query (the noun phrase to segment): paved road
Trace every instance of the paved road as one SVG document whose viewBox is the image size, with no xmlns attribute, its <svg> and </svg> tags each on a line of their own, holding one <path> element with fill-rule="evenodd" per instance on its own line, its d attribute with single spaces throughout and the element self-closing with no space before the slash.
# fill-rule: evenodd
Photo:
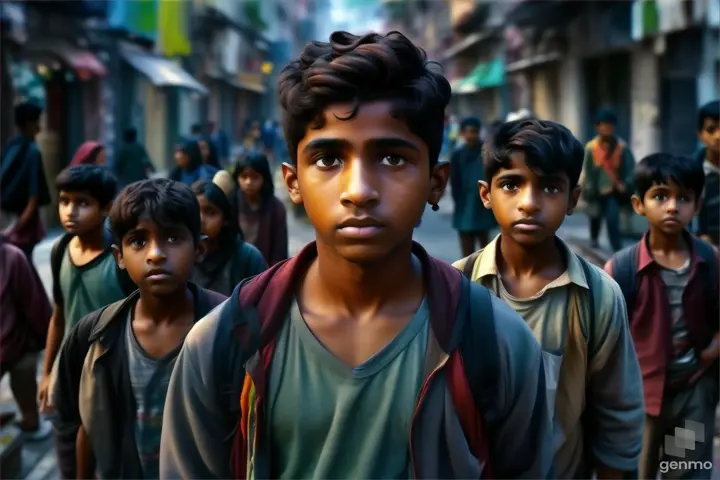
<svg viewBox="0 0 720 480">
<path fill-rule="evenodd" d="M 437 213 L 427 209 L 421 224 L 417 229 L 415 237 L 431 254 L 450 263 L 461 256 L 457 237 L 451 226 L 450 217 L 453 210 L 447 197 L 440 203 L 441 209 Z M 47 480 L 59 478 L 51 442 L 49 439 L 41 442 L 26 443 L 23 452 L 23 466 L 21 478 L 32 480 Z M 297 220 L 289 214 L 290 253 L 294 254 L 306 244 L 314 239 L 314 232 L 306 222 Z M 49 263 L 49 256 L 52 239 L 50 238 L 38 246 L 35 252 L 34 260 L 49 295 L 51 287 L 51 275 Z M 587 238 L 587 230 L 585 216 L 570 216 L 562 228 L 559 235 L 569 238 Z M 0 410 L 10 410 L 15 408 L 6 377 L 0 384 Z M 720 479 L 717 470 L 714 478 Z"/>
</svg>

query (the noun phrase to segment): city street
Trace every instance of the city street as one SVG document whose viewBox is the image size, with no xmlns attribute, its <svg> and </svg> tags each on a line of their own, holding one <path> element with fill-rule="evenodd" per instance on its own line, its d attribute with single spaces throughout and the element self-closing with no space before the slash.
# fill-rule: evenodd
<svg viewBox="0 0 720 480">
<path fill-rule="evenodd" d="M 452 204 L 447 196 L 440 204 L 441 208 L 437 213 L 427 208 L 421 225 L 417 228 L 415 238 L 433 255 L 450 263 L 460 257 L 459 243 L 451 225 Z M 51 440 L 47 439 L 40 442 L 25 442 L 23 449 L 23 458 L 22 477 L 31 480 L 47 480 L 59 478 Z M 288 226 L 290 234 L 290 253 L 294 254 L 307 243 L 314 239 L 314 232 L 306 221 L 296 219 L 289 213 L 288 218 Z M 49 295 L 51 290 L 51 274 L 49 262 L 49 256 L 53 238 L 50 236 L 35 249 L 35 262 Z M 580 214 L 568 218 L 561 231 L 561 235 L 567 239 L 574 239 L 582 241 L 587 239 L 587 224 L 585 216 Z M 0 411 L 14 410 L 15 406 L 6 376 L 0 384 Z M 720 475 L 716 467 L 714 478 L 720 479 Z M 716 459 L 720 459 L 720 454 L 716 444 Z M 56 231 L 55 235 L 61 232 Z"/>
</svg>

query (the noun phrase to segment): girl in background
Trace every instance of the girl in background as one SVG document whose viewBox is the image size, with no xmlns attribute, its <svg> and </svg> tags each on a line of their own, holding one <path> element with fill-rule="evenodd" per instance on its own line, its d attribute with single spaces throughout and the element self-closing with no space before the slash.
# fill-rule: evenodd
<svg viewBox="0 0 720 480">
<path fill-rule="evenodd" d="M 217 149 L 213 141 L 207 135 L 198 141 L 198 146 L 199 144 L 203 164 L 208 165 L 215 168 L 215 169 L 220 170 L 221 168 L 218 158 Z"/>
<path fill-rule="evenodd" d="M 201 262 L 195 266 L 192 281 L 202 287 L 229 296 L 240 281 L 264 271 L 266 267 L 262 254 L 252 245 L 244 241 L 238 229 L 236 216 L 229 200 L 224 191 L 212 181 L 202 180 L 193 185 L 192 189 L 200 205 L 202 232 L 206 237 L 206 254 Z"/>
<path fill-rule="evenodd" d="M 281 201 L 275 197 L 273 179 L 267 157 L 260 153 L 251 153 L 241 158 L 236 164 L 233 171 L 233 176 L 240 187 L 237 194 L 237 201 L 239 213 L 238 218 L 240 227 L 246 241 L 256 246 L 262 252 L 268 267 L 288 258 L 288 238 L 286 210 Z"/>
<path fill-rule="evenodd" d="M 105 162 L 105 148 L 101 143 L 94 141 L 87 141 L 80 145 L 80 146 L 74 155 L 69 166 L 86 165 L 103 165 Z"/>
<path fill-rule="evenodd" d="M 203 180 L 211 180 L 218 169 L 208 164 L 203 163 L 201 149 L 197 140 L 188 140 L 175 150 L 175 158 L 176 166 L 171 172 L 169 176 L 170 179 L 192 186 L 196 181 Z"/>
</svg>

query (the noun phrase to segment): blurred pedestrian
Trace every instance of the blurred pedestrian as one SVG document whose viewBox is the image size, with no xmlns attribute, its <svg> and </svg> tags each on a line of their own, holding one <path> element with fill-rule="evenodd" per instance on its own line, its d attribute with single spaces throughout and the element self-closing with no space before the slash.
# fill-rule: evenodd
<svg viewBox="0 0 720 480">
<path fill-rule="evenodd" d="M 451 169 L 451 192 L 454 204 L 453 217 L 453 227 L 458 231 L 462 256 L 468 256 L 477 249 L 481 249 L 488 243 L 489 231 L 497 225 L 492 211 L 485 208 L 482 203 L 479 193 L 478 181 L 485 179 L 482 158 L 482 149 L 483 145 L 480 138 L 481 120 L 475 117 L 468 117 L 461 122 L 460 133 L 464 139 L 464 144 L 453 152 L 450 159 Z"/>
<path fill-rule="evenodd" d="M 1 170 L 0 177 L 1 185 L 0 190 L 1 198 L 0 207 L 15 221 L 5 232 L 7 240 L 20 248 L 32 263 L 32 253 L 35 247 L 45 235 L 46 231 L 40 217 L 40 207 L 50 204 L 51 200 L 44 171 L 42 156 L 35 139 L 40 130 L 41 108 L 31 103 L 21 103 L 16 106 L 14 115 L 19 134 L 10 141 L 3 151 L 0 162 Z"/>
<path fill-rule="evenodd" d="M 123 137 L 123 142 L 117 153 L 117 156 L 113 164 L 115 174 L 121 186 L 124 186 L 134 182 L 147 179 L 156 171 L 144 146 L 137 141 L 137 130 L 131 127 L 125 130 Z"/>
<path fill-rule="evenodd" d="M 189 186 L 199 180 L 212 180 L 218 169 L 209 164 L 204 164 L 199 141 L 195 140 L 188 140 L 180 146 L 176 148 L 175 155 L 175 159 L 176 165 L 170 173 L 169 178 Z"/>
<path fill-rule="evenodd" d="M 698 217 L 698 233 L 705 240 L 716 246 L 720 246 L 720 101 L 716 100 L 708 103 L 701 107 L 698 113 L 698 136 L 704 146 L 697 154 L 697 161 L 703 165 L 705 176 L 705 187 L 703 195 L 702 207 Z"/>
<path fill-rule="evenodd" d="M 267 157 L 260 152 L 243 156 L 236 164 L 233 171 L 233 175 L 239 186 L 238 197 L 239 223 L 244 239 L 259 249 L 263 255 L 268 267 L 288 258 L 288 235 L 286 210 L 283 204 L 274 194 L 274 183 Z"/>
<path fill-rule="evenodd" d="M 80 145 L 80 146 L 74 154 L 69 166 L 88 165 L 104 165 L 105 161 L 105 149 L 103 145 L 96 141 L 87 141 Z"/>
<path fill-rule="evenodd" d="M 227 165 L 231 156 L 232 142 L 225 130 L 219 127 L 215 121 L 209 121 L 206 126 L 207 128 L 206 135 L 210 137 L 211 141 L 215 144 L 220 165 Z"/>
<path fill-rule="evenodd" d="M 7 372 L 10 376 L 10 387 L 18 405 L 21 416 L 18 426 L 26 435 L 26 439 L 37 440 L 47 437 L 51 432 L 50 424 L 41 420 L 37 402 L 37 366 L 39 353 L 44 349 L 48 326 L 52 310 L 46 293 L 42 283 L 23 252 L 0 235 L 0 380 Z"/>
<path fill-rule="evenodd" d="M 203 164 L 208 165 L 217 169 L 221 169 L 218 156 L 217 148 L 215 142 L 207 135 L 202 137 L 198 142 L 200 149 Z"/>
<path fill-rule="evenodd" d="M 590 235 L 593 247 L 598 248 L 598 240 L 602 220 L 605 220 L 612 251 L 619 251 L 622 247 L 622 238 L 620 230 L 620 208 L 629 207 L 633 189 L 633 179 L 635 160 L 627 143 L 615 134 L 617 118 L 613 110 L 603 109 L 598 112 L 595 123 L 597 136 L 586 145 L 582 182 L 582 194 L 587 206 L 590 223 Z"/>
<path fill-rule="evenodd" d="M 191 278 L 198 286 L 229 296 L 235 287 L 244 279 L 262 272 L 267 268 L 262 253 L 255 247 L 244 240 L 238 226 L 238 216 L 229 198 L 219 185 L 212 181 L 202 180 L 193 184 L 192 189 L 200 205 L 201 231 L 205 238 L 205 254 L 200 262 L 196 264 Z M 230 176 L 229 172 L 222 171 L 217 174 Z M 230 194 L 235 195 L 234 189 Z"/>
</svg>

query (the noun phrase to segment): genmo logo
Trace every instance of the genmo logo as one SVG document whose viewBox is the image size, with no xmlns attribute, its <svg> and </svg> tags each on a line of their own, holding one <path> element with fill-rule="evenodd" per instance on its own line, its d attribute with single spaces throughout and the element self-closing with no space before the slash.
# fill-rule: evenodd
<svg viewBox="0 0 720 480">
<path fill-rule="evenodd" d="M 672 471 L 688 471 L 709 470 L 713 469 L 713 461 L 683 461 L 661 461 L 660 464 L 659 469 L 661 473 L 665 474 Z"/>
</svg>

